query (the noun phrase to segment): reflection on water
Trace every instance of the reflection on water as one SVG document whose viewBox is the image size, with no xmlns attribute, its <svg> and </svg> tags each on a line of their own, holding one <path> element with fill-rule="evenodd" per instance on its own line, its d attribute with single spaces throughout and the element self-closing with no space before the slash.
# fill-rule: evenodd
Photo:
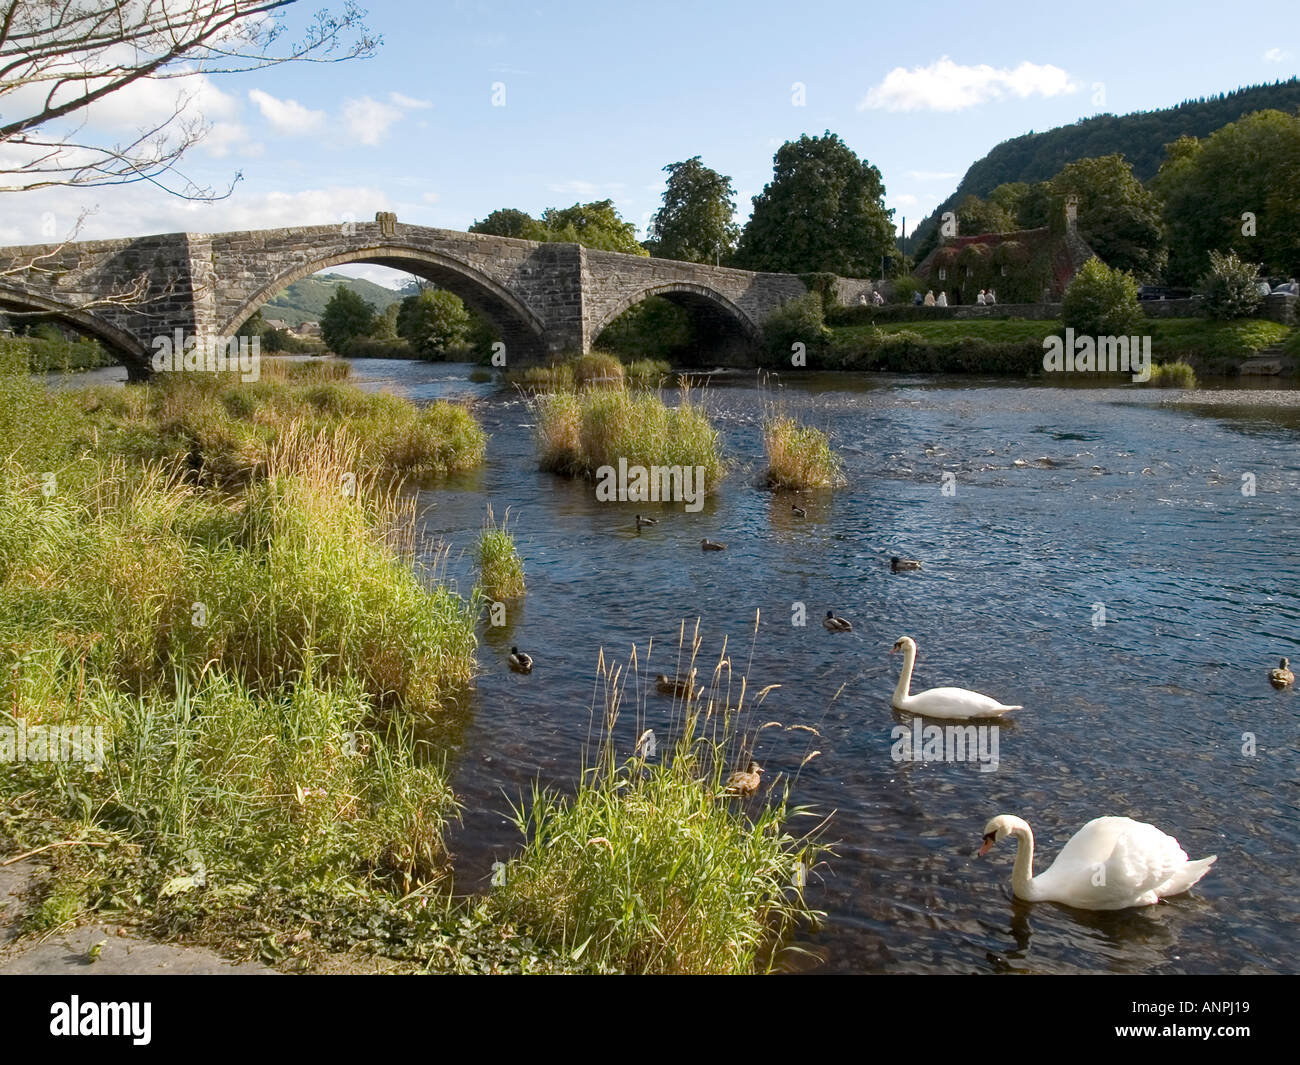
<svg viewBox="0 0 1300 1065">
<path fill-rule="evenodd" d="M 471 401 L 491 437 L 484 468 L 421 493 L 426 532 L 451 546 L 447 575 L 469 588 L 469 550 L 490 502 L 499 516 L 508 507 L 527 569 L 528 592 L 503 629 L 484 631 L 480 678 L 459 727 L 455 771 L 465 821 L 453 837 L 462 890 L 485 889 L 492 864 L 519 844 L 507 808 L 535 780 L 565 788 L 578 770 L 599 649 L 619 658 L 655 639 L 648 672 L 673 672 L 680 620 L 700 618 L 708 663 L 730 635 L 733 659 L 755 688 L 778 682 L 763 716 L 818 728 L 822 755 L 802 770 L 793 799 L 835 812 L 830 835 L 840 842 L 810 900 L 830 917 L 800 944 L 821 959 L 793 958 L 795 969 L 929 972 L 1229 972 L 1293 970 L 1300 890 L 1296 695 L 1270 689 L 1265 674 L 1281 655 L 1300 658 L 1300 428 L 1291 414 L 1165 409 L 1157 392 L 860 375 L 782 375 L 783 388 L 761 392 L 749 374 L 715 379 L 707 399 L 737 466 L 700 514 L 654 505 L 660 525 L 636 531 L 633 515 L 646 504 L 596 504 L 592 487 L 537 471 L 528 408 L 514 393 L 468 382 L 469 367 L 368 360 L 353 364 L 362 386 Z M 974 859 L 985 820 L 1000 812 L 1023 815 L 1036 831 L 1040 872 L 1081 825 L 1098 814 L 1133 815 L 1174 833 L 1192 857 L 1221 856 L 1194 894 L 1148 910 L 1095 914 L 1011 898 L 1011 849 Z M 957 683 L 1026 706 L 1002 731 L 997 772 L 972 764 L 893 763 L 889 698 L 899 668 L 888 649 L 904 633 L 920 645 L 914 688 Z M 758 490 L 763 402 L 775 394 L 796 415 L 831 432 L 846 462 L 847 488 L 803 497 L 807 518 L 793 516 L 789 498 Z M 795 770 L 805 749 L 775 728 L 762 734 L 756 754 L 770 773 Z M 505 667 L 511 643 L 536 657 L 535 673 L 519 677 Z M 817 621 L 830 608 L 854 621 L 854 634 L 828 635 Z M 646 698 L 647 724 L 665 734 L 671 700 Z M 923 559 L 921 573 L 891 574 L 892 554 Z M 729 544 L 722 554 L 698 550 L 704 536 Z M 1242 472 L 1256 474 L 1257 495 L 1241 495 Z M 791 625 L 794 603 L 806 605 L 808 627 Z M 939 491 L 946 472 L 955 473 L 956 495 Z M 1257 754 L 1243 755 L 1243 734 L 1254 734 Z"/>
</svg>

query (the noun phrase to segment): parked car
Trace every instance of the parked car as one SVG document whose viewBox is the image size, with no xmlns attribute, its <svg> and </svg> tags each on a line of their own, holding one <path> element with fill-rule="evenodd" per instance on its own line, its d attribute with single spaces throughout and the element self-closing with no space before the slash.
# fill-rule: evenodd
<svg viewBox="0 0 1300 1065">
<path fill-rule="evenodd" d="M 1266 281 L 1261 280 L 1256 282 L 1257 290 L 1261 296 L 1267 296 L 1271 294 L 1271 289 L 1269 283 Z"/>
<path fill-rule="evenodd" d="M 1161 285 L 1144 285 L 1139 287 L 1138 294 L 1138 300 L 1157 300 L 1198 298 L 1198 294 L 1187 288 L 1179 288 Z"/>
</svg>

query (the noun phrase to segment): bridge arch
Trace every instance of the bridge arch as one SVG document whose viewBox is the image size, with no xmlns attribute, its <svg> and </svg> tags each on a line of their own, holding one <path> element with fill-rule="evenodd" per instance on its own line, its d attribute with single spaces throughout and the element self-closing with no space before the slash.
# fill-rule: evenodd
<svg viewBox="0 0 1300 1065">
<path fill-rule="evenodd" d="M 282 270 L 241 303 L 217 329 L 218 335 L 231 336 L 254 313 L 285 287 L 303 278 L 334 266 L 358 263 L 378 265 L 416 275 L 456 294 L 471 308 L 485 317 L 500 331 L 508 351 L 537 358 L 545 349 L 545 327 L 535 313 L 506 287 L 459 259 L 426 249 L 394 242 L 385 242 L 299 260 Z"/>
<path fill-rule="evenodd" d="M 761 327 L 743 310 L 724 294 L 707 285 L 683 281 L 670 281 L 651 285 L 623 296 L 593 325 L 591 336 L 594 338 L 618 317 L 647 298 L 659 296 L 692 310 L 703 310 L 712 316 L 724 318 L 745 334 L 746 338 L 756 342 L 761 336 Z"/>
<path fill-rule="evenodd" d="M 104 320 L 90 311 L 31 293 L 22 289 L 0 284 L 0 313 L 33 314 L 59 318 L 83 332 L 102 341 L 126 368 L 130 380 L 143 380 L 150 371 L 151 352 L 132 334 Z"/>
</svg>

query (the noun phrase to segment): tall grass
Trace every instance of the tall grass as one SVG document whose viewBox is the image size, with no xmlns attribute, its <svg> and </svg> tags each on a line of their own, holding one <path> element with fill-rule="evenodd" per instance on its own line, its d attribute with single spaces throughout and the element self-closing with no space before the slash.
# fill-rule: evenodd
<svg viewBox="0 0 1300 1065">
<path fill-rule="evenodd" d="M 828 436 L 821 430 L 801 424 L 791 416 L 769 416 L 764 426 L 763 435 L 768 464 L 766 479 L 769 485 L 776 488 L 799 490 L 831 487 L 842 482 L 841 463 L 832 450 Z"/>
<path fill-rule="evenodd" d="M 677 703 L 672 738 L 661 757 L 645 757 L 644 707 L 638 707 L 632 732 L 622 720 L 624 704 L 640 686 L 635 650 L 626 668 L 600 660 L 597 676 L 598 739 L 575 795 L 567 797 L 534 789 L 530 801 L 515 808 L 515 822 L 527 840 L 522 854 L 507 866 L 504 884 L 490 898 L 499 915 L 530 931 L 551 948 L 631 973 L 747 973 L 771 963 L 773 945 L 799 920 L 814 917 L 804 901 L 802 885 L 817 856 L 820 826 L 796 837 L 788 823 L 809 811 L 789 805 L 789 779 L 779 773 L 751 810 L 724 792 L 729 771 L 748 757 L 758 729 L 745 724 L 770 690 L 759 692 L 750 705 L 745 681 L 734 682 L 724 649 L 704 696 Z M 688 667 L 695 667 L 696 638 Z"/>
<path fill-rule="evenodd" d="M 656 393 L 621 390 L 595 390 L 578 393 L 557 393 L 535 397 L 540 468 L 573 476 L 592 476 L 600 466 L 616 466 L 621 457 L 630 465 L 703 466 L 706 483 L 711 485 L 720 480 L 725 469 L 719 435 L 690 388 L 684 386 L 677 407 L 668 407 Z"/>
<path fill-rule="evenodd" d="M 478 466 L 485 451 L 485 435 L 467 408 L 441 401 L 420 408 L 400 397 L 366 392 L 342 382 L 349 365 L 333 359 L 291 364 L 267 360 L 261 381 L 245 383 L 230 374 L 170 374 L 148 384 L 128 389 L 104 387 L 84 392 L 83 407 L 105 442 L 136 460 L 158 460 L 182 466 L 205 483 L 234 488 L 264 475 L 271 448 L 292 424 L 302 424 L 310 431 L 334 430 L 346 424 L 356 438 L 358 463 L 394 477 L 421 479 Z"/>
<path fill-rule="evenodd" d="M 496 523 L 490 504 L 476 547 L 477 563 L 480 575 L 480 586 L 486 595 L 495 600 L 516 598 L 524 594 L 526 585 L 523 564 L 516 549 L 513 537 L 508 530 L 509 515 L 508 510 L 500 526 Z"/>
<path fill-rule="evenodd" d="M 1148 384 L 1155 387 L 1192 389 L 1197 387 L 1197 380 L 1194 368 L 1185 362 L 1179 360 L 1172 362 L 1152 364 Z"/>
</svg>

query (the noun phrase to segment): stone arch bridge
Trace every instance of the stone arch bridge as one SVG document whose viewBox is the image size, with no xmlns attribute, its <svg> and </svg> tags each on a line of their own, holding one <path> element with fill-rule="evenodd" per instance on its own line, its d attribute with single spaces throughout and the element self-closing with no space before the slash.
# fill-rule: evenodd
<svg viewBox="0 0 1300 1065">
<path fill-rule="evenodd" d="M 210 234 L 178 233 L 136 238 L 0 248 L 0 310 L 52 313 L 106 342 L 125 364 L 132 380 L 150 375 L 154 337 L 184 334 L 228 336 L 283 287 L 318 270 L 349 263 L 373 263 L 411 272 L 453 292 L 494 324 L 505 343 L 508 364 L 524 364 L 565 352 L 585 352 L 615 317 L 649 296 L 662 296 L 689 308 L 735 362 L 752 353 L 766 318 L 783 303 L 808 291 L 795 275 L 760 273 L 589 249 L 574 243 L 543 243 L 400 224 L 392 214 L 380 213 L 374 222 Z"/>
</svg>

